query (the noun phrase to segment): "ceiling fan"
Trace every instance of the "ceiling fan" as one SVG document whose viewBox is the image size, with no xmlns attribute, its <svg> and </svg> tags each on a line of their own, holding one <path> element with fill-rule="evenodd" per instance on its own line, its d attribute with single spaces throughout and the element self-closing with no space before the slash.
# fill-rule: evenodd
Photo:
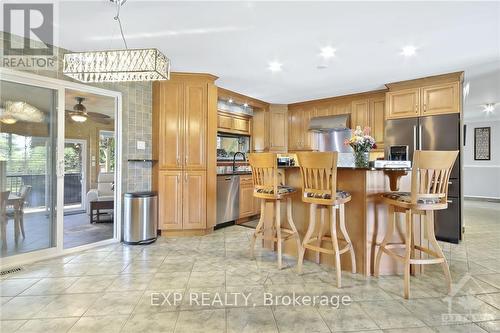
<svg viewBox="0 0 500 333">
<path fill-rule="evenodd" d="M 76 97 L 77 104 L 73 105 L 73 110 L 66 110 L 67 116 L 69 116 L 72 121 L 76 122 L 81 123 L 85 122 L 89 118 L 96 122 L 104 124 L 109 124 L 113 121 L 110 116 L 104 114 L 93 112 L 88 112 L 86 108 L 82 103 L 86 98 L 81 97 Z"/>
</svg>

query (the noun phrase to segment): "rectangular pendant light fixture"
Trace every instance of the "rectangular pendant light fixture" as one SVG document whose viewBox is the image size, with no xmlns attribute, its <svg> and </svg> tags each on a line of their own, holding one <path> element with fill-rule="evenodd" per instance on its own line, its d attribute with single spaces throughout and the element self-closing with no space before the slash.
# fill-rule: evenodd
<svg viewBox="0 0 500 333">
<path fill-rule="evenodd" d="M 85 83 L 100 82 L 144 81 L 165 80 L 170 80 L 170 60 L 157 49 L 151 48 L 149 49 L 133 49 L 98 51 L 70 53 L 64 55 L 63 72 L 66 76 Z"/>
</svg>

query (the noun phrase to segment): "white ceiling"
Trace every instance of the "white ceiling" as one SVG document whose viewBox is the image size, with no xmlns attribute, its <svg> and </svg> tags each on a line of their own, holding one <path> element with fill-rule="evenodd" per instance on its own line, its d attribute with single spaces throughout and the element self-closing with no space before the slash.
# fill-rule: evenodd
<svg viewBox="0 0 500 333">
<path fill-rule="evenodd" d="M 121 15 L 128 44 L 131 48 L 157 47 L 171 58 L 173 71 L 206 72 L 220 76 L 216 85 L 274 103 L 288 103 L 382 88 L 384 83 L 455 71 L 464 70 L 471 79 L 471 95 L 474 91 L 474 79 L 500 68 L 500 2 L 239 2 L 185 2 L 128 0 L 122 9 Z M 77 51 L 116 48 L 123 48 L 117 24 L 113 19 L 116 7 L 108 0 L 60 2 L 59 45 L 68 49 Z M 337 49 L 336 56 L 325 64 L 319 55 L 320 48 L 328 45 Z M 399 54 L 404 45 L 414 45 L 418 48 L 415 56 L 407 58 Z M 487 103 L 481 98 L 496 94 L 495 101 L 500 101 L 499 90 L 477 94 L 474 104 Z M 273 73 L 266 68 L 273 59 L 283 63 L 283 72 Z M 316 69 L 321 64 L 329 65 L 326 69 Z M 492 90 L 487 84 L 480 89 Z"/>
</svg>

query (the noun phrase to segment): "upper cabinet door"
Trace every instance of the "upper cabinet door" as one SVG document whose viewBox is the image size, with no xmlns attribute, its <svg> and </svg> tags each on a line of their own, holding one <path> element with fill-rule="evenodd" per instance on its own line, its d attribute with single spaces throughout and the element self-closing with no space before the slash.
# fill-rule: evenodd
<svg viewBox="0 0 500 333">
<path fill-rule="evenodd" d="M 365 127 L 371 127 L 369 120 L 369 102 L 367 98 L 362 100 L 357 100 L 352 102 L 351 113 L 351 128 L 355 130 L 358 125 L 363 129 Z"/>
<path fill-rule="evenodd" d="M 182 117 L 183 103 L 184 99 L 183 94 L 184 92 L 182 83 L 176 82 L 163 82 L 159 84 L 159 110 L 157 127 L 159 140 L 158 145 L 159 169 L 178 169 L 182 168 Z"/>
<path fill-rule="evenodd" d="M 285 152 L 287 149 L 287 110 L 271 110 L 269 115 L 270 119 L 270 129 L 269 133 L 270 149 L 272 151 L 281 152 Z"/>
<path fill-rule="evenodd" d="M 288 150 L 298 150 L 302 147 L 301 142 L 302 137 L 301 134 L 301 116 L 303 111 L 299 109 L 291 111 L 288 112 Z M 273 132 L 273 128 L 271 127 L 270 131 Z M 272 138 L 272 133 L 271 136 Z"/>
<path fill-rule="evenodd" d="M 206 218 L 207 214 L 206 205 L 206 171 L 184 171 L 183 202 L 183 229 L 204 229 L 206 226 Z"/>
<path fill-rule="evenodd" d="M 207 95 L 208 87 L 206 83 L 186 83 L 185 88 L 185 103 L 184 126 L 184 166 L 190 169 L 206 169 L 206 142 L 208 103 L 208 99 Z"/>
<path fill-rule="evenodd" d="M 460 113 L 460 87 L 458 82 L 451 83 L 429 86 L 422 88 L 422 115 L 431 115 L 453 113 Z"/>
<path fill-rule="evenodd" d="M 159 223 L 158 228 L 162 230 L 182 230 L 182 171 L 178 170 L 179 171 L 160 171 L 158 175 L 158 193 L 160 200 L 158 201 L 159 205 L 158 210 Z"/>
<path fill-rule="evenodd" d="M 387 119 L 406 118 L 419 116 L 420 112 L 420 88 L 413 88 L 409 89 L 388 92 L 386 95 L 387 111 Z"/>
<path fill-rule="evenodd" d="M 246 118 L 233 117 L 233 130 L 237 132 L 239 132 L 243 134 L 250 134 L 250 119 Z"/>
<path fill-rule="evenodd" d="M 313 132 L 309 131 L 309 127 L 310 121 L 315 115 L 315 107 L 310 107 L 302 111 L 301 118 L 301 126 L 302 142 L 301 149 L 306 150 L 313 150 L 317 149 L 316 134 Z"/>
<path fill-rule="evenodd" d="M 384 116 L 385 112 L 385 99 L 383 96 L 382 98 L 372 99 L 370 101 L 369 125 L 371 128 L 371 132 L 376 142 L 377 146 L 377 150 L 384 150 L 384 128 L 385 120 Z"/>
<path fill-rule="evenodd" d="M 225 130 L 229 131 L 232 129 L 233 125 L 233 120 L 231 116 L 223 114 L 218 114 L 217 118 L 218 122 L 218 130 L 221 131 L 225 131 Z"/>
</svg>

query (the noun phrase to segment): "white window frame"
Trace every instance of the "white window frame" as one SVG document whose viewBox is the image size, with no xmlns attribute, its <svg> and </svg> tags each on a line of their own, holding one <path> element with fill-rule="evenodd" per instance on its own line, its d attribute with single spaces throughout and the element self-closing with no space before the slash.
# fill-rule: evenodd
<svg viewBox="0 0 500 333">
<path fill-rule="evenodd" d="M 122 203 L 122 167 L 123 161 L 122 156 L 122 94 L 119 92 L 100 88 L 88 85 L 43 76 L 27 72 L 18 71 L 7 68 L 0 68 L 0 79 L 4 81 L 41 87 L 55 90 L 58 92 L 57 129 L 57 161 L 56 165 L 57 181 L 57 194 L 56 205 L 57 209 L 56 218 L 56 242 L 55 246 L 50 248 L 14 255 L 0 259 L 0 269 L 22 265 L 37 261 L 70 254 L 101 246 L 120 242 L 121 238 L 121 227 L 122 215 L 121 211 Z M 105 240 L 68 249 L 64 249 L 63 244 L 64 177 L 65 105 L 65 89 L 77 90 L 88 93 L 96 94 L 111 97 L 115 99 L 115 131 L 116 149 L 115 156 L 116 160 L 115 175 L 115 190 L 114 211 L 115 215 L 114 230 L 114 235 L 112 239 Z"/>
</svg>

